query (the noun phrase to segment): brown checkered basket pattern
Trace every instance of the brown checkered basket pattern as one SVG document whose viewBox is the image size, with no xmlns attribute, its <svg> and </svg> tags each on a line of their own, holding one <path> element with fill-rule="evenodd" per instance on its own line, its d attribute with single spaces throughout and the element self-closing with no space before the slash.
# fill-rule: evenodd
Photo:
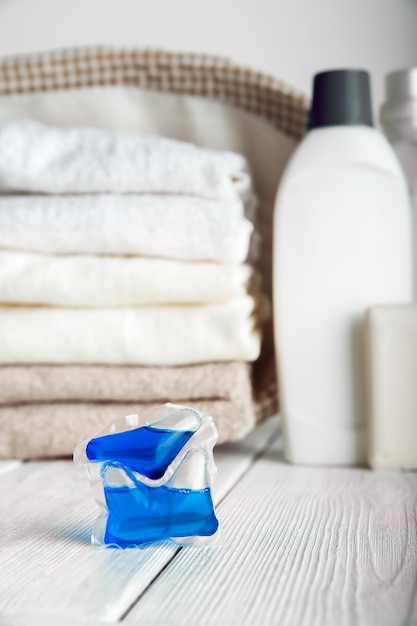
<svg viewBox="0 0 417 626">
<path fill-rule="evenodd" d="M 0 59 L 0 95 L 103 85 L 132 85 L 147 89 L 199 96 L 223 101 L 260 116 L 291 137 L 298 139 L 304 134 L 308 104 L 306 98 L 274 78 L 259 72 L 243 68 L 226 59 L 200 54 L 173 53 L 156 50 L 143 50 L 99 46 L 93 47 L 59 50 Z"/>
<path fill-rule="evenodd" d="M 299 140 L 305 133 L 308 104 L 307 98 L 275 78 L 253 70 L 241 67 L 226 59 L 202 54 L 177 53 L 155 50 L 101 46 L 67 49 L 8 57 L 0 59 L 0 95 L 8 95 L 62 89 L 117 85 L 129 85 L 151 90 L 204 97 L 224 102 L 259 116 L 290 137 Z M 255 402 L 257 417 L 259 421 L 275 413 L 278 409 L 275 370 L 275 365 L 271 363 L 260 389 L 255 390 Z"/>
</svg>

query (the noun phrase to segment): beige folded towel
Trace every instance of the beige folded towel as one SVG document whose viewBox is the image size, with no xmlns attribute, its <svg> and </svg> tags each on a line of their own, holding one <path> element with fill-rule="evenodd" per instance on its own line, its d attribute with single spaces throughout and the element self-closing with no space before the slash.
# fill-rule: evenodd
<svg viewBox="0 0 417 626">
<path fill-rule="evenodd" d="M 240 200 L 224 201 L 209 200 L 196 197 L 164 194 L 159 195 L 105 194 L 48 196 L 44 195 L 0 195 L 0 248 L 11 250 L 21 250 L 59 254 L 99 254 L 132 255 L 230 263 L 242 263 L 248 255 L 253 224 L 243 216 L 243 206 Z"/>
<path fill-rule="evenodd" d="M 144 403 L 154 401 L 179 403 L 179 399 L 186 398 L 190 401 L 203 398 L 228 400 L 241 396 L 246 399 L 250 398 L 251 380 L 251 367 L 248 363 L 238 361 L 234 362 L 215 362 L 193 365 L 157 367 L 144 366 L 56 365 L 0 365 L 0 405 L 5 404 L 66 401 L 87 403 L 106 401 L 123 403 L 136 401 Z"/>
<path fill-rule="evenodd" d="M 46 193 L 128 192 L 186 194 L 221 200 L 244 198 L 252 193 L 247 161 L 242 155 L 233 152 L 212 150 L 176 140 L 157 136 L 144 136 L 140 134 L 92 128 L 57 128 L 26 120 L 9 123 L 0 129 L 0 189 L 4 191 L 28 191 Z"/>
<path fill-rule="evenodd" d="M 260 349 L 260 335 L 257 325 L 262 311 L 255 311 L 255 302 L 252 297 L 246 296 L 227 303 L 200 305 L 145 306 L 133 308 L 93 309 L 26 307 L 0 307 L 0 363 L 53 363 L 175 365 L 215 361 L 238 360 L 252 361 L 258 357 Z"/>
<path fill-rule="evenodd" d="M 14 458 L 25 459 L 62 456 L 70 456 L 76 445 L 94 434 L 114 419 L 136 413 L 163 403 L 158 401 L 149 403 L 76 403 L 62 403 L 6 405 L 0 407 L 0 458 Z M 235 398 L 228 400 L 219 399 L 209 400 L 197 400 L 179 399 L 177 403 L 193 407 L 202 412 L 212 416 L 219 433 L 218 443 L 242 439 L 256 424 L 252 405 L 241 398 Z"/>
<path fill-rule="evenodd" d="M 167 368 L 142 367 L 58 366 L 0 366 L 0 458 L 32 458 L 70 455 L 77 443 L 91 436 L 112 420 L 168 401 L 191 406 L 205 413 L 212 415 L 219 432 L 219 443 L 241 439 L 254 427 L 256 420 L 252 396 L 250 366 L 243 362 L 230 362 Z M 114 402 L 103 402 L 111 398 Z"/>
<path fill-rule="evenodd" d="M 248 290 L 253 294 L 260 278 L 250 266 L 212 263 L 192 263 L 163 259 L 136 257 L 83 256 L 79 255 L 61 256 L 20 252 L 0 251 L 0 302 L 12 304 L 40 304 L 56 306 L 78 306 L 82 307 L 123 306 L 147 304 L 223 302 L 244 296 Z"/>
</svg>

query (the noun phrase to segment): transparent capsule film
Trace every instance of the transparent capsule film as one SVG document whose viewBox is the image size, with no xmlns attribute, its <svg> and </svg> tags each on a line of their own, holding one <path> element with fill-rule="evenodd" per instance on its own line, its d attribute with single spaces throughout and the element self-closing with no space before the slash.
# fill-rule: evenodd
<svg viewBox="0 0 417 626">
<path fill-rule="evenodd" d="M 102 511 L 96 522 L 92 538 L 92 544 L 123 547 L 145 546 L 151 543 L 169 539 L 183 545 L 217 545 L 219 541 L 218 523 L 212 500 L 212 486 L 216 470 L 213 457 L 213 448 L 217 439 L 217 432 L 210 416 L 202 416 L 190 407 L 168 404 L 138 416 L 129 416 L 113 422 L 94 437 L 76 448 L 73 461 L 86 465 L 94 495 Z"/>
<path fill-rule="evenodd" d="M 120 420 L 116 420 L 84 444 L 76 448 L 74 455 L 75 463 L 86 463 L 90 461 L 112 461 L 121 463 L 136 472 L 153 480 L 161 478 L 177 455 L 192 436 L 200 428 L 201 418 L 199 413 L 188 407 L 168 404 L 150 410 L 138 415 L 130 415 Z"/>
<path fill-rule="evenodd" d="M 145 545 L 153 542 L 170 539 L 180 543 L 183 538 L 195 539 L 191 542 L 199 545 L 210 543 L 209 538 L 214 537 L 218 529 L 218 521 L 214 510 L 206 452 L 202 449 L 194 448 L 186 452 L 175 473 L 167 482 L 152 486 L 139 480 L 135 474 L 125 467 L 116 466 L 111 463 L 103 465 L 102 472 L 104 503 L 108 513 L 105 525 L 102 516 L 94 530 L 94 544 L 115 545 L 124 548 L 139 545 Z"/>
</svg>

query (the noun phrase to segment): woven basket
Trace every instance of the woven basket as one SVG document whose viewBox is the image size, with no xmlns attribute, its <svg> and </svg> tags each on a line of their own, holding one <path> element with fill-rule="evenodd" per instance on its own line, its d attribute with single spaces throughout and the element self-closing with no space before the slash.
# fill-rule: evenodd
<svg viewBox="0 0 417 626">
<path fill-rule="evenodd" d="M 265 74 L 241 67 L 223 58 L 197 54 L 172 53 L 163 51 L 96 46 L 86 48 L 66 49 L 0 59 L 0 97 L 22 94 L 114 86 L 131 86 L 145 90 L 202 98 L 227 104 L 260 118 L 272 127 L 298 143 L 305 132 L 308 107 L 307 99 L 278 80 Z M 265 330 L 261 354 L 253 369 L 253 392 L 258 421 L 265 419 L 277 411 L 277 397 L 275 363 L 271 323 Z M 264 288 L 271 296 L 272 251 L 271 236 L 262 248 L 260 268 L 264 276 Z M 272 229 L 272 205 L 260 207 L 264 232 Z"/>
</svg>

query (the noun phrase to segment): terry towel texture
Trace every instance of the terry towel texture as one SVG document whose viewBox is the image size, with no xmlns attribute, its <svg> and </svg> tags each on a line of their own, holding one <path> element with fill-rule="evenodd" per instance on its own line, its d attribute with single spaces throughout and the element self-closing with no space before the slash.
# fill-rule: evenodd
<svg viewBox="0 0 417 626">
<path fill-rule="evenodd" d="M 0 458 L 16 458 L 25 459 L 45 457 L 69 456 L 76 445 L 94 434 L 115 418 L 144 411 L 161 403 L 161 401 L 146 403 L 141 402 L 129 403 L 49 403 L 10 405 L 0 406 Z M 254 427 L 253 412 L 250 398 L 242 396 L 227 400 L 194 399 L 191 404 L 187 398 L 183 399 L 179 398 L 176 403 L 191 406 L 202 412 L 213 416 L 219 435 L 218 443 L 240 439 Z"/>
<path fill-rule="evenodd" d="M 31 307 L 0 307 L 0 363 L 90 363 L 164 365 L 187 364 L 223 360 L 256 360 L 260 351 L 260 335 L 257 325 L 263 308 L 266 314 L 266 304 L 263 300 L 259 303 L 255 316 L 255 300 L 247 296 L 223 304 L 147 306 L 131 308 L 95 309 L 79 309 Z"/>
<path fill-rule="evenodd" d="M 244 199 L 252 196 L 252 187 L 246 159 L 242 155 L 231 152 L 213 150 L 158 136 L 145 136 L 132 133 L 90 128 L 79 128 L 63 129 L 51 127 L 32 121 L 19 121 L 0 128 L 0 190 L 37 192 L 54 194 L 73 193 L 110 192 L 162 193 L 195 195 L 216 200 L 229 200 Z"/>
<path fill-rule="evenodd" d="M 0 404 L 45 403 L 68 401 L 73 402 L 129 402 L 176 401 L 186 398 L 190 401 L 200 399 L 214 399 L 230 400 L 239 396 L 247 398 L 251 388 L 250 382 L 251 366 L 244 362 L 214 362 L 181 366 L 113 366 L 87 365 L 83 366 L 71 365 L 8 365 L 0 366 Z"/>
<path fill-rule="evenodd" d="M 113 307 L 148 304 L 221 302 L 242 297 L 249 292 L 255 295 L 260 289 L 260 276 L 248 264 L 194 263 L 154 258 L 80 255 L 59 256 L 0 250 L 0 302 L 11 304 L 38 304 L 54 306 Z"/>
<path fill-rule="evenodd" d="M 243 216 L 243 207 L 239 200 L 219 202 L 190 196 L 114 194 L 93 194 L 89 195 L 64 195 L 60 196 L 24 195 L 0 196 L 0 248 L 63 254 L 78 253 L 88 254 L 135 255 L 181 259 L 239 263 L 247 258 L 253 224 Z"/>
<path fill-rule="evenodd" d="M 79 442 L 93 434 L 116 417 L 138 412 L 167 401 L 191 405 L 199 410 L 214 416 L 219 433 L 219 442 L 241 438 L 254 427 L 256 421 L 251 394 L 250 366 L 243 361 L 174 367 L 50 366 L 0 366 L 0 457 L 31 458 L 63 456 L 68 455 Z"/>
<path fill-rule="evenodd" d="M 260 294 L 259 275 L 245 262 L 254 233 L 249 214 L 255 210 L 256 200 L 246 159 L 237 153 L 212 150 L 165 138 L 89 128 L 58 129 L 31 122 L 15 122 L 0 129 L 0 364 L 0 456 L 23 458 L 69 455 L 77 444 L 115 418 L 169 401 L 190 405 L 213 416 L 222 442 L 242 438 L 256 424 L 250 362 L 260 355 L 260 326 L 269 313 L 267 300 Z"/>
</svg>

